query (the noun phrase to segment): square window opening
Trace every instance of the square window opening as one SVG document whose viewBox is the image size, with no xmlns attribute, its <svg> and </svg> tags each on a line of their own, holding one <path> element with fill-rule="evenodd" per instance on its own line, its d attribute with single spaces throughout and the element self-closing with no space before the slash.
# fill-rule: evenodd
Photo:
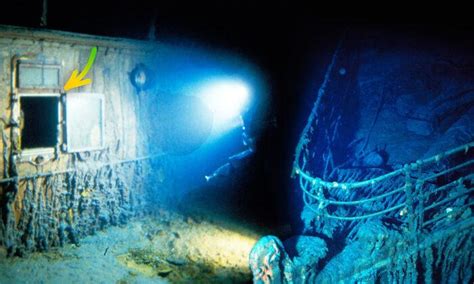
<svg viewBox="0 0 474 284">
<path fill-rule="evenodd" d="M 59 119 L 58 115 L 59 101 L 59 96 L 21 96 L 20 101 L 22 125 L 21 126 L 21 149 L 51 148 L 56 146 L 58 137 L 58 123 Z"/>
</svg>

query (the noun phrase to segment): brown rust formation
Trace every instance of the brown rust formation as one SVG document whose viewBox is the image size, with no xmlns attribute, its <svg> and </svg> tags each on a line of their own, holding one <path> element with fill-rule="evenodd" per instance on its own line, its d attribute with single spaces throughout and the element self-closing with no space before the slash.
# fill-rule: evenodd
<svg viewBox="0 0 474 284">
<path fill-rule="evenodd" d="M 52 246 L 58 246 L 68 242 L 77 243 L 80 238 L 111 225 L 120 225 L 143 211 L 151 178 L 151 158 L 160 162 L 163 158 L 151 157 L 147 150 L 142 129 L 150 124 L 145 108 L 141 109 L 140 99 L 128 78 L 130 71 L 138 64 L 150 58 L 153 44 L 145 42 L 80 35 L 53 31 L 24 29 L 0 26 L 0 97 L 1 137 L 0 150 L 1 154 L 0 171 L 3 176 L 0 185 L 0 245 L 6 247 L 10 255 L 22 255 L 29 252 L 46 250 Z M 26 59 L 44 63 L 53 63 L 59 67 L 61 84 L 65 82 L 73 70 L 82 68 L 87 61 L 90 49 L 95 46 L 99 47 L 96 62 L 88 75 L 92 80 L 92 84 L 81 88 L 81 92 L 99 93 L 104 95 L 104 148 L 97 151 L 74 153 L 67 153 L 61 147 L 64 142 L 65 115 L 59 115 L 58 134 L 58 143 L 50 153 L 45 155 L 26 155 L 21 146 L 21 118 L 18 114 L 20 92 L 51 92 L 64 95 L 61 89 L 35 89 L 23 90 L 17 87 L 17 67 L 18 61 Z"/>
</svg>

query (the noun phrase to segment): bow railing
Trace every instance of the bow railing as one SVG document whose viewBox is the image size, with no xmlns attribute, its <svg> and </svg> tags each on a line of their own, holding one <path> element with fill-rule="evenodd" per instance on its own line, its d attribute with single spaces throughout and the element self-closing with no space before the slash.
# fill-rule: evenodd
<svg viewBox="0 0 474 284">
<path fill-rule="evenodd" d="M 298 176 L 300 187 L 303 192 L 303 199 L 306 206 L 320 217 L 348 221 L 359 220 L 387 215 L 394 216 L 400 218 L 411 215 L 413 219 L 418 221 L 417 227 L 431 225 L 443 218 L 452 216 L 473 205 L 472 197 L 468 197 L 472 193 L 474 180 L 472 150 L 474 141 L 426 159 L 407 164 L 399 169 L 379 176 L 361 181 L 349 182 L 325 181 L 320 178 L 313 176 L 303 167 L 295 163 L 294 173 Z M 355 199 L 340 199 L 341 193 L 353 191 L 370 192 L 370 187 L 378 186 L 385 189 L 381 192 Z M 381 210 L 369 211 L 365 208 L 373 208 L 370 204 L 398 195 L 399 202 Z M 349 210 L 336 210 L 341 207 L 357 207 L 365 209 L 359 210 L 352 210 L 352 212 L 359 212 L 352 215 L 338 215 L 337 212 L 342 211 L 346 212 Z M 442 213 L 432 211 L 443 206 L 447 206 Z M 429 171 L 430 168 L 439 167 L 444 164 L 443 170 Z M 468 200 L 464 202 L 455 202 L 467 196 Z M 448 206 L 453 203 L 457 206 Z"/>
</svg>

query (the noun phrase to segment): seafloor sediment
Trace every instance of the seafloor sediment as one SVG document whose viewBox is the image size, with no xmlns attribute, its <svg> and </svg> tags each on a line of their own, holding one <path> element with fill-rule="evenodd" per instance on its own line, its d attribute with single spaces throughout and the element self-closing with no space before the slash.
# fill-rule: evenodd
<svg viewBox="0 0 474 284">
<path fill-rule="evenodd" d="M 43 253 L 34 253 L 27 257 L 7 257 L 4 248 L 0 252 L 0 283 L 175 283 L 190 282 L 197 283 L 246 282 L 252 279 L 251 273 L 248 267 L 248 256 L 252 247 L 260 236 L 247 225 L 229 222 L 223 224 L 222 219 L 218 221 L 203 217 L 190 217 L 160 209 L 155 215 L 131 222 L 123 227 L 112 227 L 83 239 L 79 246 L 72 244 Z"/>
</svg>

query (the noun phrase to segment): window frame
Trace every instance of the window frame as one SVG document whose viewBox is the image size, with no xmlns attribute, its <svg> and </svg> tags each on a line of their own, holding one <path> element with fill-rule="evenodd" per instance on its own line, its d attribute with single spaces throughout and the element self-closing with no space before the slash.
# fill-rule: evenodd
<svg viewBox="0 0 474 284">
<path fill-rule="evenodd" d="M 17 113 L 15 114 L 17 121 L 21 121 L 21 109 L 22 111 L 21 102 L 21 97 L 54 97 L 58 98 L 58 102 L 57 122 L 57 126 L 56 145 L 52 147 L 48 147 L 28 148 L 24 149 L 20 142 L 20 160 L 25 160 L 23 159 L 29 160 L 32 156 L 47 155 L 51 155 L 55 153 L 56 147 L 60 146 L 61 130 L 61 125 L 62 121 L 61 114 L 62 112 L 61 95 L 60 93 L 45 93 L 39 92 L 33 93 L 27 92 L 23 92 L 18 94 L 18 104 Z M 21 128 L 19 134 L 21 140 Z"/>
<path fill-rule="evenodd" d="M 35 60 L 30 60 L 19 60 L 17 64 L 17 68 L 15 76 L 16 76 L 16 85 L 15 87 L 23 92 L 36 92 L 39 90 L 50 92 L 58 92 L 61 90 L 62 74 L 62 69 L 60 64 L 49 63 L 45 63 L 41 61 Z M 35 86 L 22 86 L 20 78 L 21 77 L 20 73 L 23 67 L 30 67 L 37 68 L 41 69 L 42 75 L 44 73 L 44 69 L 52 69 L 57 70 L 58 74 L 58 87 L 53 87 L 42 85 L 34 87 Z"/>
<path fill-rule="evenodd" d="M 67 153 L 75 153 L 95 151 L 100 151 L 106 149 L 105 136 L 105 97 L 103 93 L 74 92 L 72 93 L 66 93 L 64 97 L 64 126 L 65 138 L 63 150 Z M 69 128 L 69 124 L 70 120 L 68 112 L 68 96 L 76 96 L 80 97 L 82 96 L 91 98 L 90 97 L 100 100 L 100 128 L 101 142 L 99 146 L 86 147 L 80 148 L 71 148 L 70 144 L 71 138 Z"/>
</svg>

